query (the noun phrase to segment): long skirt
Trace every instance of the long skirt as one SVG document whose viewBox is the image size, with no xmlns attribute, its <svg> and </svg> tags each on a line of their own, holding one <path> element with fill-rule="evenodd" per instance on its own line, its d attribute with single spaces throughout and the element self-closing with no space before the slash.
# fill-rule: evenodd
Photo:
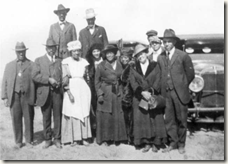
<svg viewBox="0 0 228 164">
<path fill-rule="evenodd" d="M 83 139 L 87 139 L 92 137 L 91 132 L 90 121 L 89 116 L 85 118 L 84 117 L 84 122 L 83 122 L 80 120 L 73 117 L 68 117 L 64 115 L 62 117 L 62 122 L 61 139 L 61 143 L 72 143 L 75 141 L 79 141 Z"/>
</svg>

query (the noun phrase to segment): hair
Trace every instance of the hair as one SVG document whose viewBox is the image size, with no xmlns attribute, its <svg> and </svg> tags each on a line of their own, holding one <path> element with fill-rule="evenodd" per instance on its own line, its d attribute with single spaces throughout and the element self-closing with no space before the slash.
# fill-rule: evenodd
<svg viewBox="0 0 228 164">
<path fill-rule="evenodd" d="M 90 64 L 93 63 L 93 58 L 94 58 L 92 53 L 93 51 L 93 50 L 97 49 L 101 51 L 102 51 L 103 47 L 103 45 L 98 43 L 93 43 L 95 44 L 92 44 L 87 53 L 85 57 L 86 59 Z M 102 54 L 99 55 L 102 57 Z"/>
</svg>

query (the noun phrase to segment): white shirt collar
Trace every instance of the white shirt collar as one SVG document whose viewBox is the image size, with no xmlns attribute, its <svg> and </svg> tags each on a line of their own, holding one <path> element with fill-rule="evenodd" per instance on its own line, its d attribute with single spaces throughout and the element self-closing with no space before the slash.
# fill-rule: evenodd
<svg viewBox="0 0 228 164">
<path fill-rule="evenodd" d="M 52 59 L 50 55 L 46 54 L 46 55 L 51 62 L 52 60 Z M 53 62 L 55 62 L 55 55 L 53 55 Z"/>
<path fill-rule="evenodd" d="M 171 60 L 173 55 L 175 51 L 175 47 L 173 47 L 169 52 L 170 53 L 169 56 L 170 61 Z M 168 51 L 166 51 L 166 55 L 168 53 Z"/>
</svg>

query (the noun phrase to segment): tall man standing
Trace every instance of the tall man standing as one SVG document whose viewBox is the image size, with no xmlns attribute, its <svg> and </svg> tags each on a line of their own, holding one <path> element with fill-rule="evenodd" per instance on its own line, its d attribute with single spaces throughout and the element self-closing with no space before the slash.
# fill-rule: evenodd
<svg viewBox="0 0 228 164">
<path fill-rule="evenodd" d="M 108 40 L 106 32 L 104 27 L 96 25 L 95 23 L 96 17 L 95 19 L 96 13 L 95 15 L 94 9 L 91 8 L 86 10 L 86 17 L 85 17 L 87 21 L 88 25 L 88 26 L 81 30 L 79 34 L 79 40 L 82 44 L 82 56 L 84 59 L 90 47 L 95 43 L 102 44 L 102 45 L 104 48 L 107 44 L 108 46 Z"/>
<path fill-rule="evenodd" d="M 59 58 L 63 59 L 69 56 L 69 52 L 67 50 L 67 43 L 69 43 L 71 41 L 77 40 L 76 28 L 75 28 L 74 24 L 71 23 L 66 21 L 66 16 L 70 9 L 69 8 L 65 8 L 62 4 L 58 5 L 58 9 L 53 12 L 58 16 L 59 20 L 59 22 L 52 24 L 50 28 L 49 34 L 49 38 L 50 38 L 55 41 L 55 43 L 59 44 L 59 48 L 57 53 Z"/>
<path fill-rule="evenodd" d="M 61 59 L 55 56 L 57 48 L 57 44 L 53 40 L 49 38 L 46 43 L 46 50 L 48 52 L 44 55 L 35 59 L 35 64 L 33 68 L 32 75 L 33 79 L 37 85 L 36 105 L 40 106 L 42 111 L 43 117 L 43 124 L 44 132 L 45 144 L 42 148 L 48 148 L 52 143 L 51 118 L 53 112 L 54 130 L 54 143 L 57 148 L 61 148 L 60 140 L 61 138 L 61 127 L 62 105 L 62 99 L 61 80 L 62 82 Z"/>
<path fill-rule="evenodd" d="M 2 83 L 2 92 L 1 97 L 4 101 L 5 106 L 10 108 L 10 110 L 12 121 L 14 136 L 16 144 L 16 148 L 22 148 L 23 132 L 23 123 L 22 121 L 24 116 L 25 136 L 26 146 L 32 147 L 33 137 L 33 128 L 34 110 L 33 106 L 35 97 L 35 89 L 34 84 L 32 80 L 31 74 L 33 62 L 26 58 L 26 50 L 29 48 L 26 48 L 23 42 L 17 42 L 15 50 L 17 56 L 16 60 L 14 60 L 7 64 L 6 66 Z"/>
<path fill-rule="evenodd" d="M 175 32 L 171 29 L 166 29 L 164 33 L 163 42 L 165 50 L 158 58 L 158 63 L 161 69 L 161 92 L 164 97 L 166 97 L 165 122 L 170 144 L 163 152 L 168 152 L 176 148 L 178 148 L 179 153 L 181 154 L 185 153 L 185 147 L 187 128 L 187 105 L 190 100 L 190 96 L 188 87 L 191 82 L 194 78 L 194 70 L 192 61 L 188 54 L 175 48 L 175 44 L 179 38 L 175 36 Z"/>
</svg>

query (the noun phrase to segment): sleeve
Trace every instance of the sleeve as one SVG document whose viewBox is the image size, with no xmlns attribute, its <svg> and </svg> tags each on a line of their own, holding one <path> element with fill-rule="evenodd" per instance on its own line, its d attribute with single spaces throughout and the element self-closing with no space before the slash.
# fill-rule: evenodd
<svg viewBox="0 0 228 164">
<path fill-rule="evenodd" d="M 156 73 L 155 78 L 155 80 L 152 86 L 154 90 L 154 94 L 157 95 L 159 92 L 160 94 L 161 82 L 161 73 L 159 65 L 157 64 L 155 68 Z"/>
<path fill-rule="evenodd" d="M 143 89 L 138 83 L 134 75 L 132 68 L 131 67 L 129 78 L 130 76 L 129 80 L 130 78 L 130 83 L 134 93 L 135 96 L 139 101 L 142 97 L 141 92 L 142 94 Z"/>
<path fill-rule="evenodd" d="M 103 95 L 104 93 L 101 88 L 101 79 L 100 81 L 101 77 L 101 70 L 100 63 L 97 67 L 97 69 L 95 73 L 95 81 L 94 79 L 95 83 L 95 87 L 97 94 L 98 97 Z"/>
<path fill-rule="evenodd" d="M 8 71 L 6 71 L 10 69 L 7 68 L 8 65 L 6 65 L 6 68 L 5 68 L 2 82 L 1 97 L 2 100 L 7 99 L 8 99 L 7 90 L 7 86 L 8 84 L 7 79 Z"/>
<path fill-rule="evenodd" d="M 41 72 L 41 68 L 39 59 L 37 59 L 36 58 L 35 63 L 32 69 L 32 78 L 34 82 L 44 84 L 48 84 L 49 82 L 49 75 L 43 74 Z"/>
<path fill-rule="evenodd" d="M 77 36 L 76 29 L 74 25 L 72 25 L 72 31 L 73 41 L 77 40 Z"/>
<path fill-rule="evenodd" d="M 189 85 L 195 77 L 195 73 L 192 61 L 189 55 L 187 53 L 184 57 L 184 62 L 183 62 L 185 74 L 186 74 L 188 82 Z"/>
<path fill-rule="evenodd" d="M 106 31 L 103 27 L 103 35 L 102 33 L 103 37 L 103 41 L 104 47 L 109 44 L 108 42 L 108 38 L 106 32 Z"/>
</svg>

